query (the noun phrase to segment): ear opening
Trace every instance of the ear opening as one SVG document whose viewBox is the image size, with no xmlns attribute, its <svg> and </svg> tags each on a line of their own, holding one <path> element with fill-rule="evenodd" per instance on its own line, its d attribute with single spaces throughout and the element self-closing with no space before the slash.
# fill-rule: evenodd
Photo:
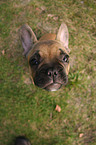
<svg viewBox="0 0 96 145">
<path fill-rule="evenodd" d="M 70 51 L 68 47 L 69 39 L 69 34 L 67 26 L 65 23 L 62 23 L 59 29 L 57 34 L 57 38 L 56 39 L 62 43 L 68 52 L 69 54 Z"/>
<path fill-rule="evenodd" d="M 24 49 L 23 55 L 26 55 L 32 47 L 32 46 L 37 40 L 36 36 L 32 30 L 28 25 L 25 24 L 21 27 L 20 32 L 20 37 L 22 44 L 22 45 Z"/>
</svg>

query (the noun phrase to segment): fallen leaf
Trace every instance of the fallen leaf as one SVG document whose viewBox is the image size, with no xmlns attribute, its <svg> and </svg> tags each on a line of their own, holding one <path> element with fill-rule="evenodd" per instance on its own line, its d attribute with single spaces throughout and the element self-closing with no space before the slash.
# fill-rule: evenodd
<svg viewBox="0 0 96 145">
<path fill-rule="evenodd" d="M 80 138 L 83 137 L 84 134 L 82 133 L 80 134 L 79 135 Z"/>
<path fill-rule="evenodd" d="M 53 18 L 55 21 L 58 20 L 58 17 L 53 17 Z"/>
<path fill-rule="evenodd" d="M 46 15 L 49 17 L 53 17 L 55 15 L 51 14 Z"/>
<path fill-rule="evenodd" d="M 37 7 L 36 10 L 39 11 L 41 10 Z"/>
<path fill-rule="evenodd" d="M 5 50 L 2 50 L 2 55 L 6 54 L 5 53 Z"/>
<path fill-rule="evenodd" d="M 57 112 L 61 112 L 61 107 L 58 105 L 57 104 L 55 109 Z"/>
<path fill-rule="evenodd" d="M 41 9 L 43 12 L 46 11 L 46 7 L 45 6 L 41 6 Z"/>
</svg>

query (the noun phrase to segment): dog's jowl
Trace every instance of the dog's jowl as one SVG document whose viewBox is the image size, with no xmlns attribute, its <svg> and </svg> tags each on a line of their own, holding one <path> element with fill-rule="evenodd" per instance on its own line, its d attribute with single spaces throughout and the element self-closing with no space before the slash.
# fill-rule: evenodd
<svg viewBox="0 0 96 145">
<path fill-rule="evenodd" d="M 66 85 L 68 81 L 69 65 L 69 54 L 68 41 L 69 37 L 68 30 L 66 24 L 62 23 L 58 31 L 57 35 L 55 34 L 51 34 L 51 33 L 43 35 L 38 41 L 36 37 L 36 36 L 32 30 L 28 25 L 23 25 L 20 30 L 20 36 L 23 48 L 24 48 L 24 52 L 23 54 L 27 57 L 29 65 L 31 77 L 34 84 L 41 88 L 45 89 L 49 91 L 55 91 L 59 89 L 62 85 Z"/>
</svg>

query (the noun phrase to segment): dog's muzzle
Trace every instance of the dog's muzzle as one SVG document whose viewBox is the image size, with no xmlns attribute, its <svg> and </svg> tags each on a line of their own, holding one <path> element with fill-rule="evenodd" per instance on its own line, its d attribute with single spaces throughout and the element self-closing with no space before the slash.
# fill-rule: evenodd
<svg viewBox="0 0 96 145">
<path fill-rule="evenodd" d="M 59 88 L 63 85 L 66 85 L 68 81 L 68 76 L 67 76 L 65 71 L 62 65 L 58 64 L 53 64 L 51 65 L 48 64 L 44 65 L 37 71 L 34 79 L 34 83 L 39 87 L 43 88 L 49 91 L 55 91 L 59 89 L 61 89 Z"/>
</svg>

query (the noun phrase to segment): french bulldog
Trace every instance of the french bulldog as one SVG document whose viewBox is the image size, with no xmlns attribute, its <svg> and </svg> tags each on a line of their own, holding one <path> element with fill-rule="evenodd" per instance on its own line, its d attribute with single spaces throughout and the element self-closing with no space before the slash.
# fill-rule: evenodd
<svg viewBox="0 0 96 145">
<path fill-rule="evenodd" d="M 50 33 L 43 35 L 38 41 L 35 34 L 31 28 L 26 24 L 23 25 L 20 29 L 20 37 L 24 50 L 23 54 L 27 57 L 28 61 L 31 78 L 35 85 L 48 91 L 55 91 L 61 88 L 62 86 L 67 84 L 68 80 L 68 75 L 70 66 L 69 63 L 69 55 L 70 49 L 69 51 L 68 44 L 69 36 L 68 29 L 65 23 L 62 23 L 57 33 L 57 35 L 52 33 Z"/>
</svg>

